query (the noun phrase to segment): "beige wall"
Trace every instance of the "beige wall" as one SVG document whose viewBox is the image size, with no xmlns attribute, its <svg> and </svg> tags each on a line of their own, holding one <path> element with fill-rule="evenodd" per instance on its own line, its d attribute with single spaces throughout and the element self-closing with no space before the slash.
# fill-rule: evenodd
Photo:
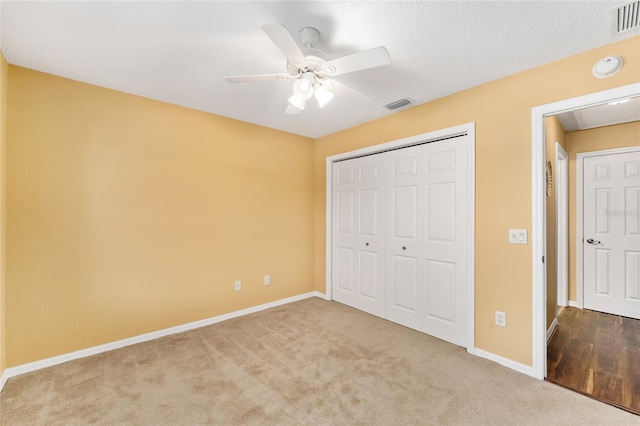
<svg viewBox="0 0 640 426">
<path fill-rule="evenodd" d="M 552 188 L 550 194 L 546 199 L 546 224 L 547 228 L 546 239 L 547 250 L 546 254 L 547 290 L 546 310 L 547 322 L 547 329 L 550 327 L 555 317 L 557 302 L 557 276 L 556 241 L 556 190 L 557 186 L 556 149 L 555 145 L 557 141 L 566 152 L 566 135 L 563 127 L 556 116 L 552 116 L 545 119 L 545 136 L 546 160 L 551 162 L 552 166 Z"/>
<path fill-rule="evenodd" d="M 274 130 L 92 86 L 9 65 L 7 156 L 7 273 L 6 277 L 7 363 L 9 367 L 313 291 L 313 140 Z M 242 279 L 242 291 L 234 292 L 233 282 Z M 271 285 L 263 286 L 263 274 L 271 274 Z"/>
<path fill-rule="evenodd" d="M 507 228 L 531 228 L 531 107 L 640 81 L 640 36 L 445 97 L 385 118 L 313 141 L 305 138 L 67 80 L 13 66 L 8 69 L 7 150 L 6 365 L 10 367 L 313 290 L 325 291 L 325 161 L 327 156 L 469 122 L 476 122 L 476 347 L 531 366 L 532 317 L 531 246 L 507 244 Z M 622 55 L 626 67 L 609 79 L 596 79 L 590 74 L 594 62 L 608 55 Z M 508 328 L 493 325 L 494 310 L 508 313 Z M 263 273 L 272 275 L 272 286 L 261 286 Z M 243 279 L 243 291 L 233 292 L 233 280 Z"/>
<path fill-rule="evenodd" d="M 569 300 L 577 301 L 577 295 L 576 234 L 576 204 L 577 174 L 576 157 L 578 153 L 589 152 L 616 148 L 636 146 L 640 145 L 640 121 L 635 122 L 567 133 L 567 152 L 569 160 L 568 172 L 569 176 L 569 271 Z"/>
<path fill-rule="evenodd" d="M 315 191 L 316 273 L 315 286 L 318 291 L 325 292 L 325 164 L 327 156 L 469 122 L 476 122 L 476 317 L 475 342 L 479 348 L 527 365 L 532 365 L 532 258 L 531 245 L 508 245 L 508 228 L 526 228 L 531 231 L 532 216 L 531 169 L 531 108 L 537 106 L 640 81 L 640 36 L 629 39 L 477 87 L 341 132 L 318 139 L 315 148 Z M 609 55 L 621 55 L 626 65 L 618 74 L 606 79 L 597 79 L 590 73 L 594 63 Z M 508 326 L 504 328 L 493 325 L 495 310 L 505 311 L 508 317 Z"/>
<path fill-rule="evenodd" d="M 0 378 L 7 367 L 6 358 L 6 297 L 5 282 L 6 262 L 6 238 L 6 181 L 5 177 L 6 163 L 6 141 L 7 93 L 8 71 L 8 64 L 0 51 Z"/>
</svg>

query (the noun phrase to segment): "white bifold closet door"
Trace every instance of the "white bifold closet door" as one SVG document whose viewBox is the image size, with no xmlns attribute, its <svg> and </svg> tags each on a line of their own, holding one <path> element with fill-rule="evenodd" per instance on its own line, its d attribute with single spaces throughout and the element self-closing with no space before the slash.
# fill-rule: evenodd
<svg viewBox="0 0 640 426">
<path fill-rule="evenodd" d="M 424 203 L 421 213 L 423 231 L 421 235 L 422 250 L 421 255 L 421 280 L 424 291 L 421 298 L 423 305 L 422 330 L 426 333 L 461 346 L 467 346 L 469 327 L 469 305 L 470 277 L 469 262 L 471 239 L 469 226 L 473 213 L 470 209 L 469 203 L 470 183 L 469 174 L 468 136 L 464 136 L 422 146 L 422 190 L 424 194 Z"/>
<path fill-rule="evenodd" d="M 333 163 L 333 217 L 332 278 L 334 299 L 343 303 L 462 346 L 466 346 L 468 329 L 468 258 L 470 239 L 468 233 L 468 171 L 467 135 L 449 139 Z"/>
<path fill-rule="evenodd" d="M 381 209 L 381 183 L 386 177 L 381 174 L 380 157 L 376 155 L 349 160 L 334 165 L 333 172 L 333 266 L 332 278 L 334 299 L 348 305 L 372 314 L 384 317 L 384 236 L 381 229 L 383 219 Z"/>
<path fill-rule="evenodd" d="M 422 223 L 418 220 L 420 207 L 423 202 L 419 184 L 420 146 L 416 146 L 383 153 L 391 172 L 391 179 L 385 184 L 389 194 L 386 202 L 389 219 L 385 222 L 386 234 L 386 248 L 388 252 L 385 264 L 386 268 L 386 313 L 385 318 L 414 329 L 421 330 L 421 296 L 419 267 L 421 254 L 420 238 Z"/>
</svg>

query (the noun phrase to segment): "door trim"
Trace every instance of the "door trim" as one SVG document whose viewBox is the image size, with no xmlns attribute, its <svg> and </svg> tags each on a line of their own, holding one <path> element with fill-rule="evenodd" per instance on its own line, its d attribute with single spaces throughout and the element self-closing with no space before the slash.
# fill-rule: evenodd
<svg viewBox="0 0 640 426">
<path fill-rule="evenodd" d="M 557 306 L 568 306 L 569 284 L 569 247 L 568 208 L 569 204 L 568 195 L 568 154 L 558 142 L 555 143 L 556 153 L 556 258 L 556 264 Z M 556 320 L 558 318 L 556 306 Z"/>
<path fill-rule="evenodd" d="M 606 155 L 639 152 L 640 147 L 626 147 L 622 148 L 618 148 L 595 151 L 579 153 L 576 154 L 576 274 L 577 302 L 578 308 L 584 309 L 584 249 L 583 245 L 584 233 L 584 222 L 583 218 L 584 206 L 584 201 L 583 192 L 584 188 L 583 175 L 584 159 L 587 158 Z"/>
<path fill-rule="evenodd" d="M 542 257 L 546 254 L 546 222 L 545 141 L 545 117 L 563 112 L 615 101 L 634 96 L 640 96 L 640 83 L 633 84 L 552 103 L 532 108 L 532 240 L 532 376 L 541 380 L 545 377 L 546 347 L 546 266 L 542 261 Z"/>
<path fill-rule="evenodd" d="M 469 311 L 467 341 L 467 352 L 474 354 L 475 350 L 475 121 L 457 126 L 421 134 L 356 150 L 333 155 L 326 158 L 326 232 L 325 236 L 326 246 L 325 260 L 326 264 L 326 284 L 325 291 L 328 299 L 333 301 L 332 288 L 332 224 L 333 202 L 332 192 L 333 163 L 352 158 L 379 153 L 386 151 L 457 136 L 465 135 L 469 137 L 469 148 L 468 152 L 469 158 L 469 186 L 470 190 L 468 196 L 469 213 L 468 224 L 470 243 L 468 249 L 468 307 Z"/>
</svg>

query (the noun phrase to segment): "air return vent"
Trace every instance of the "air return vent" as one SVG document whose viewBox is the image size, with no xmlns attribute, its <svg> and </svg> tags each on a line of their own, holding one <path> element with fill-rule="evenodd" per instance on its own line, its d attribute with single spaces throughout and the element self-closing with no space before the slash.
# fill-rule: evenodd
<svg viewBox="0 0 640 426">
<path fill-rule="evenodd" d="M 416 102 L 411 99 L 407 98 L 403 98 L 403 99 L 398 100 L 385 105 L 386 108 L 392 111 L 396 111 L 409 108 L 410 107 L 414 105 L 415 103 Z"/>
<path fill-rule="evenodd" d="M 640 1 L 636 0 L 625 4 L 615 8 L 611 9 L 611 19 L 612 33 L 614 36 L 620 34 L 639 29 L 640 27 Z"/>
</svg>

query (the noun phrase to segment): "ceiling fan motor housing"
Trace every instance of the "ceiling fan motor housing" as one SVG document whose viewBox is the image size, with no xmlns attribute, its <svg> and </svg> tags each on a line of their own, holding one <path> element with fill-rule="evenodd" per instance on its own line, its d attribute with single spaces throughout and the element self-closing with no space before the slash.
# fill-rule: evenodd
<svg viewBox="0 0 640 426">
<path fill-rule="evenodd" d="M 323 52 L 313 48 L 315 47 L 320 36 L 320 32 L 316 29 L 312 27 L 305 27 L 300 30 L 300 37 L 303 47 L 302 51 L 307 62 L 307 67 L 302 67 L 298 65 L 300 64 L 292 63 L 287 59 L 287 68 L 289 73 L 293 76 L 309 71 L 313 72 L 318 78 L 323 76 L 319 75 L 322 71 L 321 65 L 328 61 L 328 56 Z"/>
<path fill-rule="evenodd" d="M 308 49 L 313 49 L 317 43 L 320 36 L 320 34 L 318 30 L 312 27 L 303 27 L 300 32 L 300 36 L 303 46 Z"/>
<path fill-rule="evenodd" d="M 328 56 L 323 52 L 318 50 L 310 49 L 304 49 L 303 53 L 307 62 L 307 66 L 304 69 L 295 64 L 287 60 L 287 68 L 289 73 L 293 76 L 300 74 L 302 72 L 310 71 L 315 73 L 317 75 L 322 73 L 322 64 L 328 61 Z M 319 75 L 320 77 L 323 75 Z"/>
</svg>

